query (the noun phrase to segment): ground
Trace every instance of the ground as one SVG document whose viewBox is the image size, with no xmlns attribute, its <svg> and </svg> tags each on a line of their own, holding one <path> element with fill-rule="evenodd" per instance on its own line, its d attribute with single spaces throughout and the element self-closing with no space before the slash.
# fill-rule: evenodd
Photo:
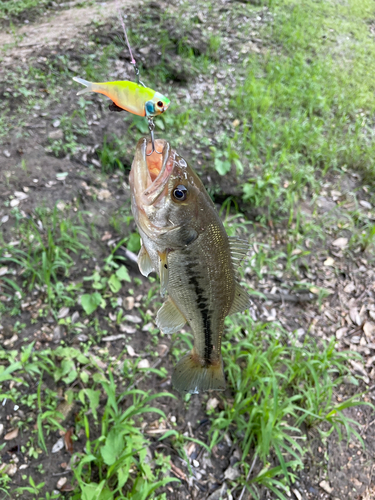
<svg viewBox="0 0 375 500">
<path fill-rule="evenodd" d="M 375 295 L 373 262 L 374 200 L 372 75 L 364 76 L 375 52 L 373 33 L 375 9 L 368 3 L 307 2 L 304 8 L 289 2 L 176 2 L 119 2 L 142 75 L 147 84 L 171 97 L 172 107 L 157 123 L 157 131 L 197 170 L 231 234 L 249 240 L 249 254 L 240 275 L 253 300 L 248 313 L 228 319 L 223 351 L 229 388 L 223 393 L 182 396 L 172 388 L 170 377 L 176 361 L 192 343 L 189 331 L 169 337 L 158 331 L 154 319 L 161 302 L 157 277 L 143 278 L 134 259 L 140 242 L 131 213 L 128 177 L 136 142 L 148 130 L 143 121 L 126 113 L 111 113 L 103 96 L 77 97 L 73 75 L 95 80 L 134 79 L 117 12 L 118 2 L 47 3 L 39 6 L 25 0 L 17 13 L 2 4 L 0 95 L 3 111 L 0 121 L 0 312 L 1 456 L 0 495 L 4 498 L 77 498 L 102 500 L 116 498 L 223 498 L 370 499 L 374 497 Z"/>
</svg>

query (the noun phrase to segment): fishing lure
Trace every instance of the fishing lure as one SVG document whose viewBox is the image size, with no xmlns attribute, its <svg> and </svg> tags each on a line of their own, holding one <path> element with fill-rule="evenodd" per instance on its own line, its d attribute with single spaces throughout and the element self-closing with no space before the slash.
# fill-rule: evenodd
<svg viewBox="0 0 375 500">
<path fill-rule="evenodd" d="M 153 118 L 167 110 L 170 104 L 170 100 L 162 94 L 147 87 L 140 81 L 138 67 L 133 55 L 127 35 L 126 28 L 118 4 L 117 7 L 119 19 L 123 29 L 126 42 L 131 58 L 131 64 L 133 64 L 137 82 L 125 81 L 121 81 L 97 83 L 90 82 L 78 77 L 74 77 L 73 80 L 86 86 L 87 87 L 76 94 L 79 95 L 90 92 L 94 92 L 104 94 L 112 100 L 112 104 L 109 106 L 109 110 L 118 112 L 124 110 L 136 115 L 147 117 L 149 130 L 151 137 L 151 151 L 148 156 L 152 155 L 153 153 L 162 154 L 162 152 L 158 152 L 155 147 L 155 139 L 154 134 L 155 126 Z"/>
<path fill-rule="evenodd" d="M 86 93 L 93 92 L 100 93 L 110 98 L 115 105 L 122 110 L 125 110 L 135 115 L 144 116 L 148 118 L 152 118 L 163 113 L 170 106 L 170 100 L 158 92 L 135 82 L 127 81 L 121 81 L 98 83 L 89 82 L 79 77 L 74 77 L 73 80 L 87 87 L 76 94 L 81 95 Z"/>
</svg>

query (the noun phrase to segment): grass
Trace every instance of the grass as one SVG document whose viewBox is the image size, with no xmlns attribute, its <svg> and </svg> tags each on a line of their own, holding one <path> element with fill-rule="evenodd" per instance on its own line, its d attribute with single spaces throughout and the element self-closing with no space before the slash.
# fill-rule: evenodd
<svg viewBox="0 0 375 500">
<path fill-rule="evenodd" d="M 0 255 L 0 265 L 5 266 L 19 266 L 22 270 L 22 275 L 25 279 L 22 285 L 30 292 L 36 285 L 46 293 L 47 300 L 51 304 L 58 300 L 66 299 L 69 304 L 73 300 L 66 292 L 65 288 L 62 284 L 63 279 L 69 275 L 69 269 L 75 264 L 72 255 L 82 252 L 87 248 L 84 242 L 89 236 L 80 219 L 80 225 L 70 219 L 62 218 L 56 206 L 52 211 L 40 209 L 36 211 L 34 220 L 28 219 L 20 224 L 19 232 L 23 241 L 3 246 Z M 3 278 L 8 290 L 15 290 L 22 295 L 22 291 L 14 279 L 7 277 Z"/>
<path fill-rule="evenodd" d="M 364 402 L 360 393 L 341 401 L 335 398 L 347 378 L 358 384 L 350 372 L 348 360 L 360 360 L 359 354 L 335 351 L 335 341 L 315 343 L 308 335 L 303 343 L 275 322 L 253 321 L 247 314 L 228 319 L 223 354 L 229 389 L 218 408 L 210 411 L 211 427 L 204 441 L 185 435 L 162 408 L 174 400 L 172 393 L 146 390 L 149 383 L 166 381 L 166 367 L 139 368 L 141 357 L 127 355 L 133 339 L 126 335 L 126 347 L 114 354 L 103 340 L 125 321 L 121 297 L 143 295 L 137 310 L 142 320 L 137 331 L 153 321 L 158 302 L 158 285 L 152 277 L 148 286 L 138 278 L 133 278 L 111 250 L 104 258 L 88 251 L 88 242 L 95 240 L 85 218 L 54 210 L 39 209 L 28 218 L 14 209 L 12 239 L 1 239 L 0 268 L 8 268 L 1 278 L 1 319 L 20 340 L 20 349 L 0 347 L 0 385 L 2 398 L 20 406 L 27 418 L 13 417 L 11 424 L 21 437 L 21 451 L 32 464 L 47 457 L 60 431 L 73 451 L 67 493 L 46 492 L 43 468 L 24 474 L 17 490 L 12 487 L 8 461 L 0 471 L 0 493 L 7 498 L 62 498 L 65 494 L 76 500 L 149 499 L 165 500 L 170 482 L 178 483 L 171 471 L 171 453 L 185 461 L 188 475 L 193 471 L 185 448 L 188 441 L 210 451 L 228 436 L 241 453 L 236 481 L 228 482 L 230 494 L 238 496 L 244 488 L 257 499 L 266 488 L 277 498 L 286 499 L 305 462 L 311 434 L 324 441 L 335 431 L 340 439 L 360 439 L 357 423 L 349 418 L 346 409 Z M 229 233 L 252 237 L 252 255 L 247 263 L 259 282 L 266 276 L 286 277 L 296 290 L 315 288 L 321 303 L 329 292 L 301 278 L 300 266 L 309 272 L 315 249 L 305 245 L 308 239 L 327 253 L 326 240 L 350 232 L 349 259 L 358 249 L 371 259 L 375 234 L 373 216 L 358 203 L 361 197 L 371 201 L 374 180 L 373 157 L 374 68 L 367 63 L 374 58 L 374 45 L 368 34 L 375 7 L 369 0 L 349 0 L 346 4 L 312 1 L 275 0 L 255 6 L 238 2 L 226 12 L 219 12 L 213 2 L 181 3 L 179 12 L 145 8 L 141 15 L 130 13 L 130 39 L 136 51 L 151 45 L 160 58 L 141 58 L 142 78 L 151 86 L 170 96 L 174 106 L 156 121 L 158 134 L 165 133 L 178 150 L 181 146 L 201 173 L 219 176 L 212 195 L 226 197 L 226 178 L 235 175 L 241 188 L 224 203 L 222 213 L 227 212 Z M 91 80 L 105 79 L 125 52 L 122 42 L 101 42 L 103 27 L 93 27 L 93 45 L 83 47 L 78 61 L 72 53 L 51 55 L 41 68 L 15 68 L 7 77 L 4 114 L 0 122 L 0 136 L 25 134 L 25 118 L 36 110 L 48 114 L 48 120 L 59 120 L 63 138 L 49 140 L 48 151 L 58 157 L 69 155 L 76 160 L 89 146 L 93 110 L 99 122 L 105 116 L 97 111 L 101 97 L 76 100 L 76 108 L 52 113 L 70 83 L 78 62 L 80 75 Z M 105 180 L 125 177 L 135 138 L 148 132 L 143 119 L 124 115 L 124 135 L 102 134 L 95 153 L 101 164 L 89 167 Z M 25 335 L 21 304 L 30 298 L 41 299 L 38 309 L 27 325 L 43 326 L 51 315 L 67 336 L 47 348 Z M 353 170 L 365 176 L 362 188 L 344 192 L 336 210 L 321 217 L 315 201 L 339 186 Z M 123 240 L 129 251 L 139 251 L 139 238 L 129 227 L 133 220 L 126 206 L 108 216 L 109 225 Z M 162 336 L 151 326 L 143 355 L 153 360 Z M 179 359 L 184 346 L 191 349 L 191 336 L 187 333 L 173 339 L 170 349 L 172 359 Z M 241 52 L 253 29 L 263 41 L 260 51 Z M 146 437 L 144 430 L 154 418 L 165 432 L 160 440 Z M 226 23 L 245 38 L 228 47 Z M 71 313 L 59 319 L 62 308 L 74 308 L 80 317 L 74 321 Z M 33 4 L 24 0 L 9 15 L 17 15 Z M 311 202 L 311 214 L 307 216 L 300 208 L 303 201 Z M 0 2 L 1 14 L 17 4 Z M 64 408 L 74 408 L 74 417 L 65 417 Z M 205 23 L 216 22 L 214 36 Z M 188 395 L 182 403 L 186 410 L 192 399 Z M 11 173 L 4 178 L 9 187 Z"/>
<path fill-rule="evenodd" d="M 230 333 L 223 345 L 223 357 L 229 383 L 233 390 L 233 399 L 223 398 L 223 410 L 212 415 L 210 434 L 211 449 L 229 432 L 233 442 L 239 446 L 242 454 L 240 464 L 244 474 L 237 488 L 244 485 L 255 498 L 259 497 L 258 486 L 264 486 L 274 492 L 278 498 L 286 499 L 289 487 L 296 479 L 295 471 L 303 466 L 303 458 L 307 451 L 303 426 L 309 430 L 316 428 L 324 439 L 336 430 L 341 438 L 344 427 L 348 441 L 353 434 L 364 444 L 358 432 L 359 424 L 346 416 L 343 409 L 363 403 L 360 394 L 337 404 L 334 395 L 346 376 L 350 376 L 348 361 L 357 357 L 354 353 L 336 353 L 334 339 L 328 345 L 318 346 L 313 339 L 306 340 L 302 346 L 298 340 L 275 324 L 254 323 L 249 317 L 232 319 L 228 317 L 227 324 Z M 257 474 L 244 480 L 255 457 L 257 457 Z"/>
</svg>

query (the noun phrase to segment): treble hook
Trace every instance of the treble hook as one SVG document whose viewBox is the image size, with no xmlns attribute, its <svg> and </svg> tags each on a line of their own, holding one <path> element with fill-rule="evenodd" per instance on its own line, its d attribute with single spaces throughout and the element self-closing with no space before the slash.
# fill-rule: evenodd
<svg viewBox="0 0 375 500">
<path fill-rule="evenodd" d="M 155 140 L 154 135 L 155 125 L 152 117 L 147 117 L 148 119 L 148 124 L 151 137 L 151 151 L 148 155 L 148 153 L 146 153 L 147 156 L 151 156 L 154 152 L 158 154 L 162 154 L 162 152 L 158 152 L 155 147 Z"/>
</svg>

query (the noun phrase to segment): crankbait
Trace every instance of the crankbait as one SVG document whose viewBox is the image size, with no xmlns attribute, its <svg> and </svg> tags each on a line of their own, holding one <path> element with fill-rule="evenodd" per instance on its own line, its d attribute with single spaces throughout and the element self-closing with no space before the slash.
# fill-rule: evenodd
<svg viewBox="0 0 375 500">
<path fill-rule="evenodd" d="M 112 104 L 108 107 L 112 111 L 120 111 L 125 110 L 133 114 L 146 117 L 148 122 L 151 138 L 152 149 L 150 155 L 154 152 L 160 154 L 155 148 L 154 130 L 155 126 L 153 118 L 161 114 L 169 108 L 170 100 L 162 94 L 147 87 L 139 80 L 139 70 L 131 50 L 123 20 L 119 11 L 119 16 L 123 29 L 131 57 L 131 62 L 134 66 L 137 82 L 127 81 L 104 82 L 98 83 L 90 82 L 78 77 L 74 77 L 73 80 L 87 87 L 76 94 L 79 95 L 92 92 L 100 93 L 112 100 Z"/>
</svg>

